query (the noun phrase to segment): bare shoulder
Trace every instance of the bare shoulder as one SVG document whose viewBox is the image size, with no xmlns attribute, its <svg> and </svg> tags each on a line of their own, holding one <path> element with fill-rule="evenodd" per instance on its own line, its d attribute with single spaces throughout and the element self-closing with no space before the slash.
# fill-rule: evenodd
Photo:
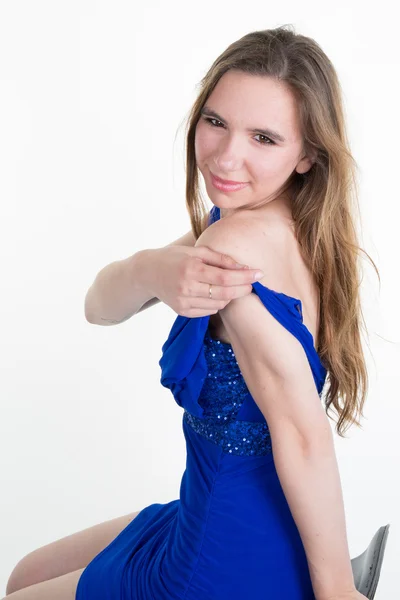
<svg viewBox="0 0 400 600">
<path fill-rule="evenodd" d="M 316 342 L 319 325 L 319 291 L 311 272 L 301 253 L 300 246 L 296 238 L 293 222 L 273 210 L 263 209 L 257 210 L 241 210 L 232 215 L 218 220 L 205 230 L 196 243 L 208 245 L 214 250 L 227 254 L 239 262 L 253 268 L 259 268 L 265 273 L 260 283 L 275 291 L 300 299 L 302 303 L 304 323 L 310 330 Z"/>
<path fill-rule="evenodd" d="M 266 276 L 260 281 L 273 289 L 276 285 L 280 291 L 286 291 L 279 289 L 283 285 L 287 290 L 290 286 L 291 264 L 298 249 L 293 229 L 288 222 L 271 211 L 264 210 L 260 211 L 252 210 L 242 210 L 232 215 L 223 218 L 210 225 L 197 240 L 196 245 L 212 245 L 213 249 L 227 254 L 252 268 L 260 268 Z"/>
</svg>

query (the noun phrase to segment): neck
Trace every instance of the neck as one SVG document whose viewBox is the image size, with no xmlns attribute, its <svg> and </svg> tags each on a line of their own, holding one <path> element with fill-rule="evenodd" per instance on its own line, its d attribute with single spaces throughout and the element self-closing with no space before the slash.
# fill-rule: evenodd
<svg viewBox="0 0 400 600">
<path fill-rule="evenodd" d="M 221 219 L 232 215 L 241 210 L 246 210 L 247 208 L 251 208 L 254 210 L 263 210 L 261 209 L 273 210 L 280 214 L 284 217 L 291 219 L 292 218 L 291 201 L 289 197 L 285 195 L 272 200 L 265 204 L 258 206 L 254 205 L 237 207 L 237 209 L 223 208 L 219 208 L 219 213 Z"/>
</svg>

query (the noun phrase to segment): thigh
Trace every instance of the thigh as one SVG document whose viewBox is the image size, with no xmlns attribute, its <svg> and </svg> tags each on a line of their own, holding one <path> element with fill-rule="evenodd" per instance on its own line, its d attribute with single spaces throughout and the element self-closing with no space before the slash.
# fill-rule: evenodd
<svg viewBox="0 0 400 600">
<path fill-rule="evenodd" d="M 8 581 L 6 594 L 10 594 L 16 591 L 34 584 L 48 580 L 85 568 L 94 558 L 98 554 L 116 538 L 119 534 L 137 515 L 141 511 L 137 511 L 90 527 L 39 548 L 33 551 L 20 560 L 12 572 Z"/>
<path fill-rule="evenodd" d="M 26 587 L 8 595 L 2 600 L 75 600 L 76 596 L 76 591 L 79 579 L 84 569 L 80 569 L 73 572 L 45 581 Z"/>
</svg>

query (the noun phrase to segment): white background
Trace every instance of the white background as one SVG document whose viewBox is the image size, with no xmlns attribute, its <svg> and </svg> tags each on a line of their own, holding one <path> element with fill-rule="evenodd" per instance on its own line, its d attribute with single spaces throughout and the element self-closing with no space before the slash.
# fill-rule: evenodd
<svg viewBox="0 0 400 600">
<path fill-rule="evenodd" d="M 109 263 L 132 255 L 140 249 L 163 246 L 191 229 L 185 206 L 184 121 L 197 93 L 197 85 L 215 58 L 233 41 L 251 31 L 292 23 L 298 32 L 315 38 L 335 65 L 342 85 L 351 147 L 359 168 L 363 235 L 360 243 L 376 262 L 381 274 L 381 287 L 368 261 L 364 259 L 363 304 L 368 334 L 365 347 L 370 383 L 362 430 L 352 427 L 345 440 L 335 437 L 345 503 L 351 557 L 363 552 L 380 525 L 392 524 L 376 600 L 393 598 L 398 590 L 399 535 L 400 393 L 399 257 L 399 66 L 398 31 L 393 2 L 381 2 L 372 11 L 362 2 L 325 3 L 308 1 L 269 3 L 253 0 L 235 5 L 229 1 L 135 3 L 124 1 L 0 1 L 0 299 L 2 316 L 0 378 L 0 596 L 15 564 L 30 551 L 74 532 L 158 502 L 163 503 L 177 498 L 186 458 L 181 422 L 182 410 L 159 381 L 161 349 L 176 315 L 168 306 L 160 303 L 118 326 L 104 327 L 89 324 L 84 318 L 84 296 L 99 270 Z"/>
</svg>

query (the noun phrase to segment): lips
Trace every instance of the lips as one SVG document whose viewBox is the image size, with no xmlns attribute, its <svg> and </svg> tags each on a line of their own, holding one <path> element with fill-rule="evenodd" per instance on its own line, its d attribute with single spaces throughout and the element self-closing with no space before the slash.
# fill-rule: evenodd
<svg viewBox="0 0 400 600">
<path fill-rule="evenodd" d="M 223 179 L 216 175 L 210 171 L 213 177 L 218 181 L 223 184 L 232 185 L 242 185 L 248 182 L 243 182 L 228 180 Z"/>
<path fill-rule="evenodd" d="M 242 183 L 226 183 L 217 178 L 211 173 L 211 182 L 214 188 L 224 193 L 236 192 L 248 186 L 248 182 Z"/>
</svg>

